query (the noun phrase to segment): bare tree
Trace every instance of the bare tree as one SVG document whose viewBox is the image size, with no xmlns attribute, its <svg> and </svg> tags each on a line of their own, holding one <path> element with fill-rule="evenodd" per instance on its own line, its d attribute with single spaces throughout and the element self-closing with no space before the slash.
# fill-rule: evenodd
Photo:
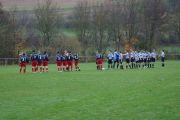
<svg viewBox="0 0 180 120">
<path fill-rule="evenodd" d="M 56 26 L 58 21 L 57 20 L 58 15 L 56 10 L 57 7 L 53 4 L 52 0 L 45 0 L 44 4 L 42 4 L 38 3 L 38 5 L 35 11 L 35 13 L 37 21 L 37 28 L 41 34 L 43 40 L 42 41 L 42 47 L 48 47 L 53 40 L 54 40 L 54 36 L 56 36 L 57 32 Z"/>
<path fill-rule="evenodd" d="M 169 17 L 170 15 L 169 24 L 168 28 L 167 28 L 169 32 L 172 36 L 174 40 L 177 40 L 174 42 L 180 43 L 180 6 L 179 8 L 180 4 L 180 1 L 178 0 L 171 0 L 173 1 L 169 1 L 172 5 L 171 9 L 170 10 Z"/>
<path fill-rule="evenodd" d="M 160 28 L 164 21 L 163 21 L 165 18 L 166 17 L 164 8 L 162 0 L 144 0 L 143 3 L 143 18 L 144 22 L 143 20 L 144 25 L 143 29 L 144 31 L 145 41 L 144 41 L 146 44 L 145 48 L 154 48 L 156 47 L 158 42 L 156 41 L 159 39 L 155 36 L 160 36 Z"/>
<path fill-rule="evenodd" d="M 126 0 L 124 6 L 125 6 L 125 10 L 124 11 L 126 15 L 125 18 L 125 25 L 124 23 L 125 27 L 124 25 L 125 31 L 125 41 L 126 49 L 130 50 L 131 49 L 135 46 L 137 41 L 138 37 L 137 35 L 139 30 L 138 31 L 139 26 L 138 21 L 139 20 L 138 17 L 138 4 L 137 0 Z"/>
<path fill-rule="evenodd" d="M 90 13 L 91 11 L 90 6 L 87 0 L 83 1 L 80 1 L 78 2 L 74 12 L 74 21 L 78 34 L 78 38 L 82 45 L 83 50 L 85 51 L 82 53 L 86 55 L 87 53 L 87 48 L 89 47 L 90 41 Z"/>
<path fill-rule="evenodd" d="M 1 47 L 0 53 L 0 57 L 10 57 L 15 56 L 15 44 L 16 38 L 14 34 L 14 26 L 16 23 L 16 21 L 12 19 L 12 18 L 9 12 L 8 12 L 4 10 L 2 5 L 0 1 L 0 49 Z"/>
<path fill-rule="evenodd" d="M 108 10 L 106 10 L 107 12 L 105 13 L 109 14 L 107 16 L 107 21 L 108 37 L 108 41 L 110 42 L 114 42 L 115 44 L 116 49 L 119 50 L 120 50 L 120 46 L 122 46 L 123 32 L 123 28 L 124 20 L 125 16 L 123 12 L 124 7 L 122 3 L 115 1 L 116 2 L 111 2 L 107 3 L 106 9 Z"/>
<path fill-rule="evenodd" d="M 93 22 L 92 20 L 93 24 L 92 22 L 93 26 L 92 30 L 93 32 L 93 36 L 95 37 L 93 37 L 95 41 L 94 41 L 95 43 L 94 44 L 99 51 L 100 52 L 102 52 L 105 47 L 106 49 L 107 37 L 107 29 L 106 14 L 105 7 L 103 3 L 102 2 L 99 6 L 98 4 L 98 2 L 96 7 L 94 7 L 92 15 L 93 15 Z"/>
</svg>

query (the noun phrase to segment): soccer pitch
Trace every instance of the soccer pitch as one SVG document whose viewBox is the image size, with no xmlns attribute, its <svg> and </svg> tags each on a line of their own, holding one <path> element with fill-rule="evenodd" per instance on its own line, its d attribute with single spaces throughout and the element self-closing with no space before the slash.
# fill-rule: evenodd
<svg viewBox="0 0 180 120">
<path fill-rule="evenodd" d="M 81 72 L 70 72 L 58 73 L 57 70 L 56 65 L 49 65 L 49 73 L 42 73 L 32 74 L 30 65 L 27 68 L 27 74 L 19 74 L 19 66 L 8 66 L 4 67 L 0 66 L 0 120 L 66 120 L 180 120 L 180 62 L 178 61 L 167 61 L 165 68 L 160 67 L 160 63 L 157 63 L 156 68 L 152 69 L 126 70 L 112 70 L 96 71 L 95 63 L 81 64 Z"/>
</svg>

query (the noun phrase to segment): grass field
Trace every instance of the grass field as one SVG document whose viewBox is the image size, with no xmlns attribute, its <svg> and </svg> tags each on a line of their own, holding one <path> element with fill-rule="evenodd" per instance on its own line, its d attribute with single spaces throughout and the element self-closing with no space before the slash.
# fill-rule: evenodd
<svg viewBox="0 0 180 120">
<path fill-rule="evenodd" d="M 95 71 L 95 64 L 82 64 L 81 66 L 82 72 L 62 73 L 56 73 L 56 65 L 49 65 L 49 73 L 41 74 L 32 74 L 30 71 L 30 66 L 28 66 L 28 73 L 25 75 L 18 73 L 19 69 L 18 66 L 8 66 L 4 67 L 0 66 L 0 120 L 66 120 L 180 120 L 180 62 L 178 61 L 168 61 L 165 68 L 161 68 L 159 64 L 155 69 L 133 70 L 127 70 Z"/>
</svg>

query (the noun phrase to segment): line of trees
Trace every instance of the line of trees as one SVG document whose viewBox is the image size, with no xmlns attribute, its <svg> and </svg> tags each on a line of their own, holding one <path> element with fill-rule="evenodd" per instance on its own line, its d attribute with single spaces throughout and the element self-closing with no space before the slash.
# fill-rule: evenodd
<svg viewBox="0 0 180 120">
<path fill-rule="evenodd" d="M 93 5 L 89 5 L 88 1 L 79 1 L 76 12 L 75 17 L 77 25 L 76 27 L 79 31 L 79 38 L 82 42 L 83 46 L 88 47 L 87 45 L 92 46 L 96 49 L 102 52 L 106 50 L 110 46 L 118 50 L 121 48 L 128 50 L 135 48 L 136 49 L 145 49 L 149 50 L 155 48 L 157 48 L 160 43 L 164 42 L 168 43 L 171 42 L 177 42 L 180 40 L 179 35 L 179 12 L 180 12 L 179 8 L 180 2 L 177 0 L 170 1 L 160 0 L 134 0 L 116 1 L 111 0 L 103 3 Z M 177 21 L 172 22 L 175 18 Z M 175 25 L 172 24 L 177 24 L 175 29 Z M 169 39 L 169 42 L 165 41 Z"/>
<path fill-rule="evenodd" d="M 77 51 L 85 55 L 93 54 L 97 50 L 103 52 L 109 49 L 125 50 L 136 49 L 149 49 L 157 48 L 161 44 L 179 44 L 180 36 L 180 1 L 178 0 L 115 0 L 107 0 L 104 2 L 89 2 L 89 0 L 83 0 L 78 2 L 71 12 L 66 13 L 51 0 L 45 0 L 44 3 L 37 3 L 37 5 L 32 12 L 24 11 L 20 11 L 15 7 L 8 11 L 4 10 L 0 1 L 0 57 L 16 57 L 19 51 L 26 51 L 34 49 L 39 50 L 46 50 L 50 51 L 50 54 L 54 54 L 58 50 L 68 49 L 72 51 Z M 65 30 L 73 30 L 77 37 L 70 37 L 62 32 Z"/>
</svg>

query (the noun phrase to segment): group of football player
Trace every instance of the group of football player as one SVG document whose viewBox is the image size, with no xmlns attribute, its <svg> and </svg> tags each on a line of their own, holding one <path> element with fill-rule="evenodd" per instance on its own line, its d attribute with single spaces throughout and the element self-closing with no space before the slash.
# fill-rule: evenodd
<svg viewBox="0 0 180 120">
<path fill-rule="evenodd" d="M 48 61 L 49 61 L 47 52 L 45 50 L 44 53 L 41 53 L 40 51 L 37 53 L 33 50 L 31 55 L 30 58 L 32 65 L 32 71 L 33 73 L 37 73 L 38 71 L 38 67 L 41 74 L 43 72 L 48 72 Z M 28 62 L 29 64 L 29 57 L 24 53 L 23 53 L 19 55 L 20 69 L 20 73 L 26 73 L 26 66 Z"/>
<path fill-rule="evenodd" d="M 155 50 L 151 51 L 152 52 L 147 51 L 143 51 L 143 50 L 139 52 L 131 50 L 130 52 L 126 51 L 124 54 L 121 52 L 119 52 L 116 50 L 113 52 L 110 50 L 107 55 L 108 70 L 109 69 L 115 68 L 126 69 L 124 68 L 129 69 L 148 68 L 153 68 L 155 67 L 155 63 L 157 59 L 158 55 L 161 58 L 161 63 L 163 68 L 165 65 L 165 53 L 163 49 L 159 55 L 157 54 Z M 73 65 L 75 66 L 75 70 L 78 71 L 80 71 L 79 62 L 79 57 L 77 53 L 73 54 L 69 51 L 65 50 L 66 51 L 60 52 L 58 51 L 56 55 L 56 61 L 58 72 L 69 71 L 73 71 Z M 40 50 L 37 54 L 33 49 L 31 56 L 30 55 L 32 66 L 32 71 L 33 73 L 37 73 L 39 69 L 40 73 L 44 72 L 48 72 L 48 61 L 49 61 L 47 52 L 41 53 Z M 20 64 L 20 72 L 25 73 L 26 73 L 26 65 L 29 61 L 29 60 L 26 54 L 24 53 L 20 55 L 20 60 L 19 58 Z M 97 70 L 103 70 L 103 62 L 104 58 L 103 55 L 98 52 L 96 54 L 96 58 Z M 126 63 L 124 66 L 123 62 L 125 59 Z"/>
<path fill-rule="evenodd" d="M 79 57 L 77 53 L 74 54 L 74 55 L 69 51 L 65 50 L 65 51 L 61 53 L 58 51 L 56 55 L 56 60 L 55 60 L 57 65 L 58 71 L 59 72 L 68 71 L 72 71 L 73 69 L 73 63 L 74 61 L 75 69 L 76 71 L 80 71 L 79 62 Z M 30 56 L 32 68 L 32 73 L 37 73 L 39 71 L 40 73 L 44 72 L 48 72 L 48 64 L 49 60 L 48 55 L 46 51 L 43 53 L 40 52 L 40 50 L 37 54 L 33 49 L 31 56 Z M 26 73 L 26 66 L 28 62 L 29 64 L 29 58 L 25 53 L 21 53 L 23 54 L 20 54 L 19 58 L 20 64 L 20 73 Z"/>
<path fill-rule="evenodd" d="M 166 66 L 165 65 L 164 60 L 165 62 L 165 53 L 163 49 L 159 55 L 157 54 L 155 50 L 151 51 L 152 52 L 147 51 L 143 51 L 143 50 L 139 52 L 131 50 L 130 52 L 126 51 L 125 51 L 124 55 L 122 52 L 119 52 L 116 50 L 113 52 L 110 50 L 107 55 L 108 69 L 115 68 L 125 69 L 123 68 L 125 67 L 127 69 L 147 68 L 153 68 L 155 67 L 155 63 L 157 59 L 158 55 L 161 58 L 162 67 Z M 96 54 L 96 58 L 97 70 L 102 70 L 103 66 L 103 55 L 97 52 Z M 123 62 L 125 59 L 126 63 L 124 66 Z"/>
<path fill-rule="evenodd" d="M 61 53 L 58 51 L 56 57 L 56 63 L 58 68 L 58 72 L 67 71 L 73 71 L 73 64 L 74 62 L 75 70 L 76 71 L 80 71 L 79 62 L 79 57 L 78 53 L 75 53 L 74 55 L 70 52 L 72 51 L 69 51 L 65 50 L 65 51 Z"/>
</svg>

